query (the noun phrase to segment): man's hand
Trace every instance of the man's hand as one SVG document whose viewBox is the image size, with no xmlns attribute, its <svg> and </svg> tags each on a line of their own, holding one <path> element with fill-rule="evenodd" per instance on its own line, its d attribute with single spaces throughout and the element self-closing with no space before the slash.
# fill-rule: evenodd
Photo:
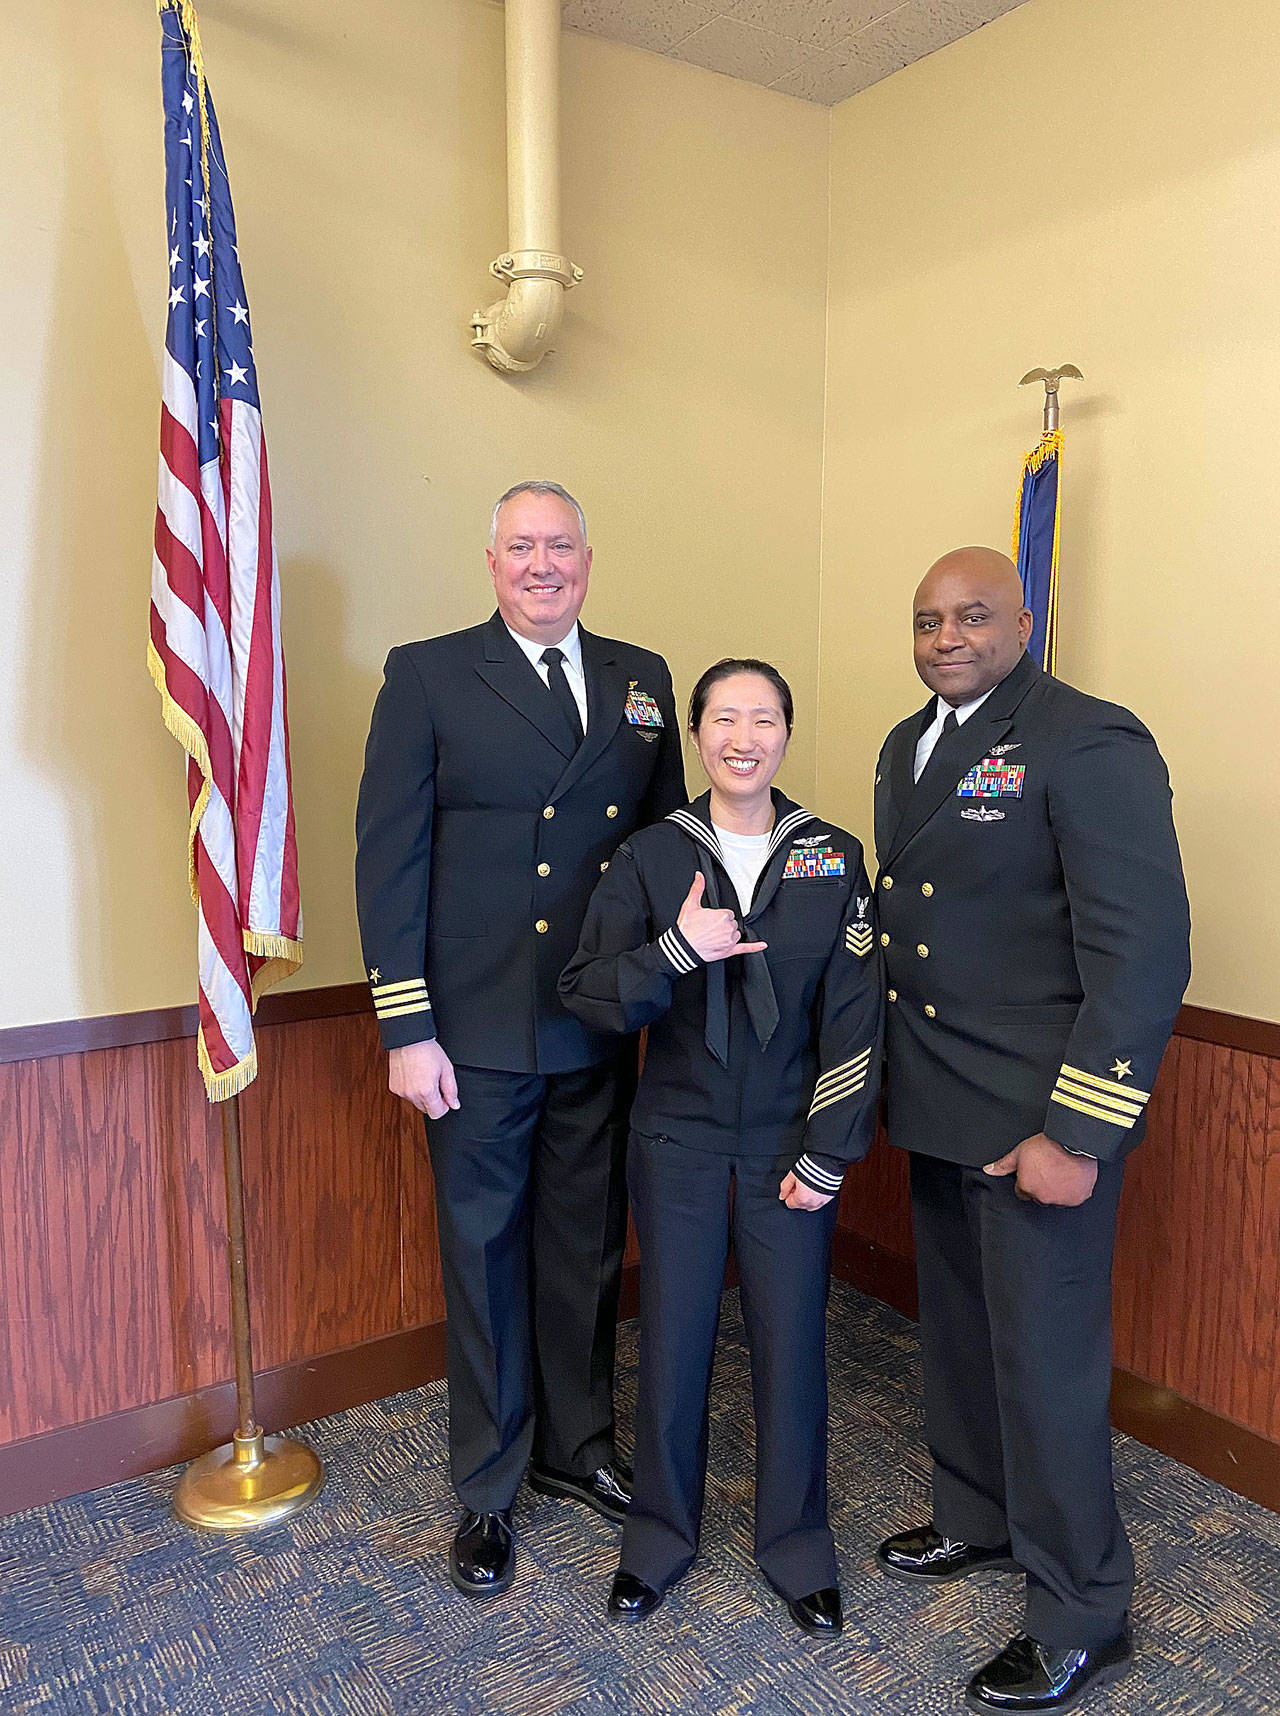
<svg viewBox="0 0 1280 1716">
<path fill-rule="evenodd" d="M 789 1172 L 781 1182 L 779 1197 L 788 1208 L 809 1211 L 819 1210 L 831 1201 L 832 1194 L 824 1195 L 813 1190 L 797 1178 L 793 1172 Z"/>
<path fill-rule="evenodd" d="M 1093 1157 L 1074 1155 L 1041 1133 L 1024 1140 L 1004 1156 L 984 1167 L 984 1173 L 996 1177 L 1016 1173 L 1016 1194 L 1020 1198 L 1049 1206 L 1077 1207 L 1087 1201 L 1093 1191 L 1098 1171 L 1098 1163 Z"/>
<path fill-rule="evenodd" d="M 762 942 L 744 943 L 736 916 L 732 910 L 704 908 L 701 903 L 705 885 L 704 874 L 697 871 L 679 914 L 676 927 L 704 962 L 716 962 L 734 955 L 763 951 L 768 944 Z"/>
<path fill-rule="evenodd" d="M 406 1100 L 433 1119 L 440 1119 L 449 1109 L 456 1110 L 460 1107 L 455 1072 L 452 1063 L 437 1041 L 427 1040 L 389 1051 L 389 1086 L 392 1093 Z"/>
</svg>

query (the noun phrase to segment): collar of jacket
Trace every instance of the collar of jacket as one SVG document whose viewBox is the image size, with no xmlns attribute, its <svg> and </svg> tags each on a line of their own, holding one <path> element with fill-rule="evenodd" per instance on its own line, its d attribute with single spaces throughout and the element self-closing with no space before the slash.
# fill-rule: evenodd
<svg viewBox="0 0 1280 1716">
<path fill-rule="evenodd" d="M 779 852 L 789 845 L 802 826 L 818 819 L 815 815 L 789 799 L 776 788 L 770 788 L 775 816 L 774 826 L 761 873 L 762 878 L 768 873 Z M 722 849 L 710 817 L 710 789 L 688 805 L 669 813 L 667 820 L 673 821 L 697 843 L 714 856 L 722 870 L 726 868 Z M 762 887 L 750 915 L 754 916 L 766 902 Z"/>
<path fill-rule="evenodd" d="M 937 706 L 934 698 L 915 716 L 899 725 L 890 762 L 890 788 L 897 811 L 896 827 L 886 850 L 879 855 L 881 868 L 891 863 L 954 791 L 956 784 L 1007 731 L 1020 704 L 1045 675 L 1025 650 L 1018 662 L 972 715 L 945 739 L 940 739 L 930 763 L 936 759 L 938 766 L 927 769 L 918 783 L 914 781 L 914 754 L 927 717 Z"/>
<path fill-rule="evenodd" d="M 497 610 L 482 629 L 483 657 L 476 669 L 482 679 L 513 708 L 526 718 L 565 759 L 563 771 L 551 794 L 552 803 L 567 791 L 606 750 L 623 720 L 628 684 L 626 667 L 619 659 L 617 643 L 591 633 L 578 622 L 587 700 L 587 727 L 585 739 L 575 747 L 567 736 L 564 721 L 537 670 L 513 640 Z"/>
</svg>

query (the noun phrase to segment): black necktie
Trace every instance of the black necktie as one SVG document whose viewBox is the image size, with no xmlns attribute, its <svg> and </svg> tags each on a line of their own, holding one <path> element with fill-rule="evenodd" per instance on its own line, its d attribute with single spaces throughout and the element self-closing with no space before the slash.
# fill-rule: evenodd
<svg viewBox="0 0 1280 1716">
<path fill-rule="evenodd" d="M 928 758 L 916 784 L 923 780 L 929 769 L 944 746 L 947 739 L 957 730 L 959 723 L 954 709 L 949 709 L 943 723 L 940 734 Z"/>
<path fill-rule="evenodd" d="M 577 703 L 569 686 L 563 665 L 564 655 L 560 648 L 550 647 L 543 651 L 539 661 L 547 668 L 549 690 L 567 723 L 574 747 L 580 745 L 584 736 L 584 731 Z"/>
</svg>

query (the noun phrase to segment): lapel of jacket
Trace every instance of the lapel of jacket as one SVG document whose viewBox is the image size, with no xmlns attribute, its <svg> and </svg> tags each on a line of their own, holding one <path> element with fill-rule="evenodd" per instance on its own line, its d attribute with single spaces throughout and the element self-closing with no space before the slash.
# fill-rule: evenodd
<svg viewBox="0 0 1280 1716">
<path fill-rule="evenodd" d="M 1007 731 L 1018 706 L 1041 672 L 1025 652 L 1017 664 L 992 692 L 985 703 L 948 737 L 940 742 L 919 782 L 913 786 L 881 864 L 883 868 L 891 863 L 952 794 L 961 779 Z M 921 729 L 908 723 L 905 741 L 900 733 L 897 750 L 910 780 L 914 765 L 914 747 Z M 911 756 L 905 756 L 906 740 L 910 742 Z M 895 756 L 895 770 L 900 766 Z"/>
<path fill-rule="evenodd" d="M 532 724 L 546 741 L 567 759 L 571 753 L 571 746 L 560 711 L 533 665 L 512 639 L 499 614 L 495 613 L 485 627 L 483 658 L 475 668 L 481 678 L 505 701 Z"/>
<path fill-rule="evenodd" d="M 879 863 L 884 864 L 887 853 L 895 846 L 895 837 L 914 790 L 914 756 L 919 739 L 925 727 L 932 718 L 936 706 L 933 698 L 914 716 L 900 725 L 892 739 L 884 763 L 885 780 L 879 784 L 884 788 L 885 812 L 883 819 L 877 816 L 877 855 Z"/>
<path fill-rule="evenodd" d="M 625 667 L 618 662 L 616 646 L 579 627 L 579 631 L 587 699 L 587 727 L 585 736 L 570 759 L 551 795 L 553 801 L 569 789 L 608 748 L 623 718 L 629 685 Z"/>
</svg>

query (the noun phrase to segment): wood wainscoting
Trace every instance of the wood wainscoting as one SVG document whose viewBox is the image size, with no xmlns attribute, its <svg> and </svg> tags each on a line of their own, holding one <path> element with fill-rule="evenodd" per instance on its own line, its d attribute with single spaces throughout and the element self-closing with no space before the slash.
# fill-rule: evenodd
<svg viewBox="0 0 1280 1716">
<path fill-rule="evenodd" d="M 191 1008 L 0 1031 L 0 1515 L 186 1458 L 230 1434 L 233 1410 L 220 1132 L 195 1068 Z M 358 1403 L 442 1373 L 444 1310 L 429 1164 L 419 1119 L 390 1096 L 364 984 L 265 996 L 259 1015 L 260 1076 L 240 1100 L 260 1416 L 269 1429 Z M 1117 1423 L 1269 1506 L 1280 1508 L 1280 1027 L 1186 1007 L 1153 1095 L 1148 1140 L 1134 1159 L 1122 1209 L 1116 1297 Z M 914 1280 L 904 1158 L 882 1146 L 846 1182 L 834 1271 L 903 1310 L 913 1312 Z M 624 1312 L 633 1306 L 634 1267 L 624 1283 Z"/>
</svg>

